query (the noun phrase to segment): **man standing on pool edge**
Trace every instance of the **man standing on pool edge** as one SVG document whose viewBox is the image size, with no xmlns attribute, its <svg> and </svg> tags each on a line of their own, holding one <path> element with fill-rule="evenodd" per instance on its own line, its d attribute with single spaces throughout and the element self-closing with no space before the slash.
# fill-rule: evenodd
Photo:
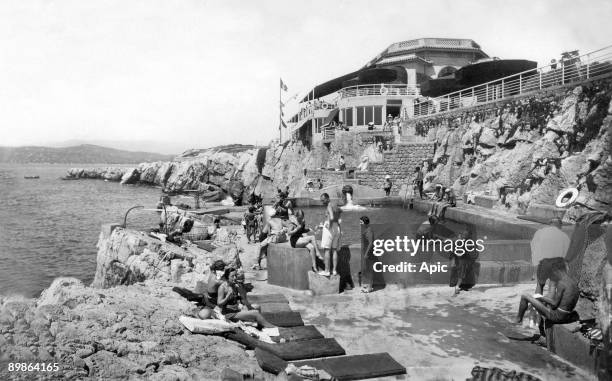
<svg viewBox="0 0 612 381">
<path fill-rule="evenodd" d="M 321 202 L 326 208 L 326 221 L 321 225 L 322 229 L 321 247 L 324 249 L 324 254 L 325 270 L 318 274 L 325 276 L 330 276 L 330 266 L 332 270 L 331 275 L 337 275 L 338 249 L 340 245 L 341 232 L 340 223 L 340 216 L 341 210 L 336 203 L 331 203 L 328 193 L 323 193 L 320 197 Z"/>
</svg>

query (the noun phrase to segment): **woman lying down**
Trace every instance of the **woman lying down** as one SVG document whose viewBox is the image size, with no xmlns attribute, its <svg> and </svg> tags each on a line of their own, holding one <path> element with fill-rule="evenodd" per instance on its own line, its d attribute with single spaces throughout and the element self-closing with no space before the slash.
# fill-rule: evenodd
<svg viewBox="0 0 612 381">
<path fill-rule="evenodd" d="M 220 283 L 217 290 L 217 296 L 216 307 L 214 307 L 214 312 L 222 315 L 225 320 L 233 322 L 243 321 L 257 323 L 259 328 L 264 328 L 264 331 L 271 335 L 278 330 L 266 330 L 270 328 L 276 328 L 276 326 L 267 321 L 255 307 L 249 303 L 246 296 L 246 292 L 241 291 L 240 284 L 244 279 L 244 275 L 241 271 L 231 268 L 226 268 L 220 278 Z M 213 310 L 209 307 L 206 307 L 199 312 L 199 317 L 203 319 L 209 319 L 213 314 Z"/>
</svg>

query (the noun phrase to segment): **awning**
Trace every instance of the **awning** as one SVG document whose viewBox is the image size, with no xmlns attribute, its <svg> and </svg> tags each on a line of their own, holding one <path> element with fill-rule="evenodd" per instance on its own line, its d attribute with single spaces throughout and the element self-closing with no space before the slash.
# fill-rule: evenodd
<svg viewBox="0 0 612 381">
<path fill-rule="evenodd" d="M 334 109 L 330 112 L 325 121 L 325 125 L 329 125 L 339 113 L 339 109 L 337 108 L 335 109 Z"/>
<path fill-rule="evenodd" d="M 344 87 L 359 85 L 365 85 L 385 83 L 407 84 L 407 74 L 405 68 L 398 66 L 391 66 L 382 68 L 368 68 L 359 70 L 331 80 L 317 86 L 308 93 L 301 101 L 304 102 L 314 99 L 320 98 L 338 91 Z"/>
</svg>

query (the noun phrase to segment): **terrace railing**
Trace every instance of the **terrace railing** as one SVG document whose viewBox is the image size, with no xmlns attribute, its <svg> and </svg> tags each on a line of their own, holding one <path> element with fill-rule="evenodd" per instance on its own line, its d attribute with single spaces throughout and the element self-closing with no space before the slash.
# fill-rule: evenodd
<svg viewBox="0 0 612 381">
<path fill-rule="evenodd" d="M 513 75 L 434 98 L 414 100 L 414 118 L 422 117 L 501 100 L 510 97 L 547 88 L 561 87 L 587 80 L 587 79 L 612 75 L 612 45 L 583 55 L 565 59 L 561 62 L 529 70 Z"/>
<path fill-rule="evenodd" d="M 333 140 L 335 139 L 336 127 L 329 127 L 329 126 L 323 128 L 323 140 L 330 141 L 328 140 Z"/>
<path fill-rule="evenodd" d="M 418 86 L 408 86 L 404 84 L 377 84 L 373 85 L 361 85 L 346 87 L 339 90 L 340 99 L 352 97 L 367 96 L 416 96 L 420 95 Z"/>
</svg>

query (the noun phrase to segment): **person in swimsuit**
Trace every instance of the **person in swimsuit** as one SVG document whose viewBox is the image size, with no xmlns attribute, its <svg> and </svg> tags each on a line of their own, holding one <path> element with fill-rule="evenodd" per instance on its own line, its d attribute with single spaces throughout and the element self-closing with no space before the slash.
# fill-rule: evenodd
<svg viewBox="0 0 612 381">
<path fill-rule="evenodd" d="M 556 287 L 554 296 L 550 298 L 537 294 L 533 295 L 523 294 L 520 301 L 519 308 L 515 323 L 520 324 L 527 309 L 530 303 L 538 312 L 542 316 L 551 323 L 566 323 L 571 321 L 574 309 L 577 303 L 579 296 L 579 289 L 577 283 L 568 275 L 566 263 L 557 263 L 552 264 L 552 270 L 551 279 L 556 282 Z"/>
<path fill-rule="evenodd" d="M 317 267 L 316 258 L 323 260 L 318 247 L 314 236 L 310 235 L 303 235 L 311 230 L 305 226 L 305 222 L 304 213 L 301 209 L 297 209 L 294 215 L 290 216 L 290 222 L 294 225 L 290 230 L 289 228 L 288 234 L 290 237 L 290 243 L 292 248 L 308 248 L 312 261 L 312 268 L 313 272 L 317 273 Z"/>
<path fill-rule="evenodd" d="M 262 230 L 262 234 L 266 235 L 265 239 L 261 240 L 259 250 L 258 263 L 251 268 L 257 270 L 261 270 L 261 262 L 263 258 L 267 256 L 267 248 L 270 243 L 282 243 L 287 241 L 287 234 L 286 236 L 287 229 L 284 227 L 283 222 L 280 218 L 276 218 L 276 211 L 271 209 L 270 215 Z"/>
<path fill-rule="evenodd" d="M 226 319 L 230 321 L 241 321 L 256 322 L 260 327 L 267 328 L 274 328 L 277 327 L 264 318 L 258 310 L 250 310 L 246 307 L 249 303 L 245 300 L 241 300 L 239 291 L 237 287 L 237 271 L 231 268 L 227 268 L 224 273 L 221 284 L 218 289 L 217 305 Z M 245 293 L 243 297 L 247 295 Z"/>
<path fill-rule="evenodd" d="M 198 314 L 199 317 L 206 320 L 212 316 L 212 312 L 216 305 L 219 287 L 222 283 L 222 277 L 226 268 L 226 263 L 222 260 L 216 260 L 210 267 L 210 273 L 203 292 L 204 296 L 203 299 L 203 303 L 205 306 Z"/>
<path fill-rule="evenodd" d="M 326 208 L 326 221 L 321 225 L 322 229 L 322 233 L 321 246 L 324 250 L 325 254 L 324 263 L 325 261 L 325 270 L 318 274 L 325 276 L 337 275 L 337 267 L 338 255 L 337 251 L 340 245 L 341 234 L 340 219 L 341 210 L 335 203 L 331 203 L 328 193 L 323 193 L 320 197 L 321 202 Z M 332 272 L 329 272 L 331 266 Z M 333 263 L 333 268 L 331 263 Z"/>
</svg>

